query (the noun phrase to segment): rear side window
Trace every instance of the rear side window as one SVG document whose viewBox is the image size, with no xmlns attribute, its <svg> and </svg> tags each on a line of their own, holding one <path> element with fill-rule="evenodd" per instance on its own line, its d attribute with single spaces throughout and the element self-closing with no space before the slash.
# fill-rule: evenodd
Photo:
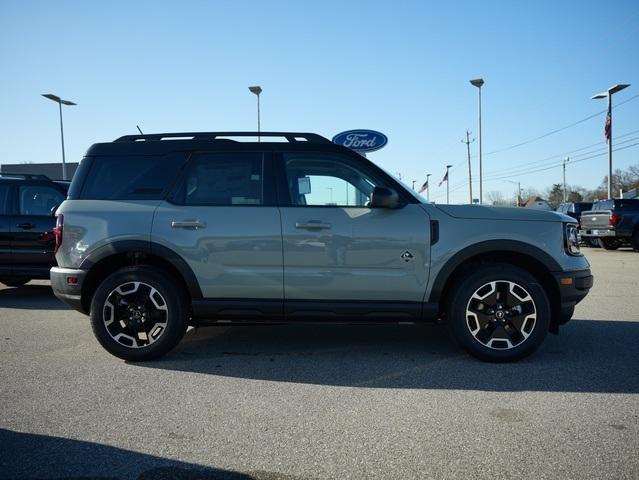
<svg viewBox="0 0 639 480">
<path fill-rule="evenodd" d="M 262 205 L 264 196 L 264 163 L 262 154 L 255 152 L 233 152 L 231 153 L 206 153 L 194 154 L 186 170 L 181 184 L 173 199 L 175 203 L 190 205 L 225 206 L 234 205 Z"/>
<path fill-rule="evenodd" d="M 19 215 L 28 215 L 47 216 L 51 215 L 52 209 L 60 205 L 65 199 L 64 194 L 52 187 L 44 185 L 21 185 L 19 188 Z"/>
<path fill-rule="evenodd" d="M 9 207 L 9 197 L 10 185 L 6 184 L 0 184 L 0 215 L 7 214 Z"/>
<path fill-rule="evenodd" d="M 184 155 L 171 154 L 162 156 L 99 156 L 93 157 L 82 188 L 81 199 L 109 200 L 148 200 L 163 199 L 184 160 Z"/>
</svg>

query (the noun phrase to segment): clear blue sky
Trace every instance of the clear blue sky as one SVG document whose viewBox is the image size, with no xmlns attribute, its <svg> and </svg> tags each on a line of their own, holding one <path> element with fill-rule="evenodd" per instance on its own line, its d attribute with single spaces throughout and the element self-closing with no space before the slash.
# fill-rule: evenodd
<svg viewBox="0 0 639 480">
<path fill-rule="evenodd" d="M 401 171 L 405 180 L 423 183 L 426 173 L 433 173 L 431 199 L 444 200 L 445 188 L 436 189 L 447 163 L 458 165 L 451 172 L 452 201 L 462 202 L 467 200 L 465 146 L 460 142 L 467 128 L 476 134 L 476 89 L 468 84 L 468 79 L 483 76 L 484 152 L 504 148 L 582 119 L 605 108 L 605 101 L 589 100 L 592 95 L 616 83 L 634 84 L 614 97 L 618 103 L 639 93 L 639 5 L 636 1 L 434 2 L 274 2 L 211 1 L 153 2 L 44 2 L 3 0 L 0 7 L 0 163 L 60 161 L 57 106 L 39 95 L 51 92 L 79 103 L 65 110 L 65 129 L 68 161 L 79 161 L 88 145 L 136 132 L 136 123 L 146 132 L 210 130 L 246 130 L 255 128 L 255 97 L 248 92 L 247 85 L 262 85 L 262 129 L 314 131 L 331 137 L 339 131 L 355 128 L 376 128 L 389 136 L 388 147 L 368 157 L 391 172 Z M 501 190 L 509 196 L 515 188 L 501 179 L 487 180 L 510 172 L 513 168 L 599 142 L 604 149 L 603 115 L 522 147 L 484 157 L 485 191 Z M 568 166 L 568 183 L 596 187 L 607 172 L 605 156 Z M 639 97 L 614 110 L 614 135 L 639 130 Z M 542 172 L 510 177 L 524 186 L 542 189 L 562 179 L 560 167 Z M 615 154 L 616 168 L 639 163 L 639 146 Z M 638 138 L 639 132 L 618 140 Z"/>
</svg>

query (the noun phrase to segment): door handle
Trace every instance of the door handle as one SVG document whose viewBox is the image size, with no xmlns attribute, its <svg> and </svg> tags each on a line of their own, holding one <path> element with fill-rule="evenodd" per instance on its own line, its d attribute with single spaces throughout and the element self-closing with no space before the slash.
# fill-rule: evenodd
<svg viewBox="0 0 639 480">
<path fill-rule="evenodd" d="M 36 227 L 36 225 L 32 223 L 21 223 L 17 225 L 17 228 L 28 230 L 32 229 Z"/>
<path fill-rule="evenodd" d="M 300 229 L 329 229 L 333 226 L 329 223 L 322 223 L 318 221 L 311 221 L 307 222 L 296 222 L 295 224 L 295 228 Z"/>
<path fill-rule="evenodd" d="M 206 228 L 206 223 L 195 220 L 196 221 L 172 221 L 171 223 L 171 227 L 174 228 L 191 229 L 195 229 Z"/>
</svg>

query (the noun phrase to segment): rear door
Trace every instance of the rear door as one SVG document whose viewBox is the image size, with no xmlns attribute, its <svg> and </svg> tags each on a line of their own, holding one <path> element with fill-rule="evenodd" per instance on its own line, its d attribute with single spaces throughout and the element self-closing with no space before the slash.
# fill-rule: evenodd
<svg viewBox="0 0 639 480">
<path fill-rule="evenodd" d="M 228 318 L 250 314 L 253 318 L 282 316 L 283 288 L 282 244 L 280 214 L 275 201 L 274 183 L 270 167 L 270 155 L 259 152 L 230 152 L 197 152 L 192 155 L 177 186 L 167 200 L 162 202 L 154 217 L 151 239 L 177 252 L 190 266 L 198 280 L 204 298 L 203 302 L 194 302 L 194 309 L 202 308 L 203 316 L 224 316 Z"/>
<path fill-rule="evenodd" d="M 11 250 L 10 246 L 11 242 L 11 222 L 12 218 L 10 214 L 10 194 L 12 190 L 12 186 L 8 183 L 0 183 L 0 275 L 5 274 L 9 275 L 11 272 Z"/>
<path fill-rule="evenodd" d="M 55 242 L 53 231 L 55 220 L 52 210 L 63 202 L 66 196 L 62 189 L 47 183 L 17 183 L 17 211 L 12 220 L 12 245 L 13 267 L 14 273 L 19 274 L 39 276 L 48 276 L 48 269 L 55 264 L 54 252 Z"/>
<path fill-rule="evenodd" d="M 421 315 L 422 301 L 427 284 L 430 260 L 430 223 L 428 215 L 419 204 L 410 203 L 399 209 L 369 208 L 368 203 L 373 188 L 377 186 L 389 187 L 381 175 L 362 162 L 341 154 L 285 153 L 279 161 L 286 181 L 285 186 L 288 204 L 281 207 L 284 256 L 285 311 L 290 318 L 328 320 L 337 318 L 362 317 L 382 319 L 397 319 L 397 314 L 407 320 L 414 320 Z"/>
</svg>

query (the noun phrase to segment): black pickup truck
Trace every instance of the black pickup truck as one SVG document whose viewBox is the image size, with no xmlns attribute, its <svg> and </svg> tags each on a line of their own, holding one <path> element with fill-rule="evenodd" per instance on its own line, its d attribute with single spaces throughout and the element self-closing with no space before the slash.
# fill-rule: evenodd
<svg viewBox="0 0 639 480">
<path fill-rule="evenodd" d="M 43 175 L 27 174 L 9 174 L 1 173 L 0 178 L 0 282 L 8 286 L 20 286 L 32 279 L 49 279 L 49 269 L 55 265 L 55 236 L 53 231 L 56 223 L 55 210 L 66 198 L 69 182 L 52 180 Z"/>
<path fill-rule="evenodd" d="M 629 243 L 635 251 L 639 251 L 639 199 L 611 199 L 593 203 L 592 210 L 581 213 L 581 226 L 580 235 L 584 238 L 597 241 L 601 247 L 611 251 Z"/>
</svg>

